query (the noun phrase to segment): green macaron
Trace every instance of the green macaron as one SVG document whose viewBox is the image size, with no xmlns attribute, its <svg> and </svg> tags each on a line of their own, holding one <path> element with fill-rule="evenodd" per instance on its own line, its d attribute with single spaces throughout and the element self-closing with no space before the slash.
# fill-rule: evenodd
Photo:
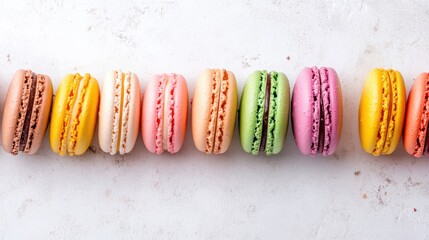
<svg viewBox="0 0 429 240">
<path fill-rule="evenodd" d="M 289 82 L 285 74 L 273 71 L 269 72 L 264 70 L 253 72 L 246 81 L 241 98 L 239 117 L 239 131 L 241 144 L 245 152 L 255 155 L 263 151 L 268 155 L 276 154 L 280 152 L 284 145 L 288 127 L 288 120 L 290 104 L 290 91 Z"/>
</svg>

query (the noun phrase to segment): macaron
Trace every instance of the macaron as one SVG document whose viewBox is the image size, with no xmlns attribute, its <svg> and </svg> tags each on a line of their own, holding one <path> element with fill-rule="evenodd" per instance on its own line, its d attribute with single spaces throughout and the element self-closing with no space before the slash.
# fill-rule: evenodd
<svg viewBox="0 0 429 240">
<path fill-rule="evenodd" d="M 400 139 L 403 127 L 405 111 L 406 97 L 406 91 L 404 82 L 402 76 L 398 71 L 390 69 L 386 70 L 380 68 L 376 68 L 370 71 L 365 81 L 360 101 L 359 112 L 359 127 L 360 141 L 363 148 L 366 152 L 376 156 L 381 154 L 386 155 L 391 154 L 396 148 Z"/>
<path fill-rule="evenodd" d="M 136 74 L 129 72 L 123 72 L 118 70 L 108 72 L 103 82 L 100 100 L 100 105 L 98 115 L 98 138 L 100 147 L 103 151 L 112 155 L 117 153 L 122 154 L 129 153 L 134 147 L 139 131 L 139 127 L 141 104 L 141 92 L 139 80 Z"/>
<path fill-rule="evenodd" d="M 303 69 L 296 80 L 292 95 L 292 125 L 295 141 L 299 149 L 303 154 L 314 156 L 318 153 L 322 154 L 323 156 L 332 155 L 335 151 L 340 139 L 342 124 L 342 97 L 341 88 L 337 73 L 333 68 L 325 67 L 318 68 L 313 67 Z"/>
<path fill-rule="evenodd" d="M 175 153 L 179 151 L 183 145 L 186 133 L 188 102 L 188 90 L 186 81 L 184 77 L 178 74 L 162 74 L 160 75 L 155 75 L 149 83 L 144 93 L 141 122 L 142 136 L 145 145 L 148 150 L 153 153 L 160 154 L 167 150 L 170 153 Z"/>
<path fill-rule="evenodd" d="M 2 141 L 4 150 L 15 155 L 21 152 L 28 154 L 35 154 L 41 145 L 47 128 L 53 95 L 53 87 L 49 76 L 35 73 L 30 70 L 18 70 L 14 75 L 9 87 L 6 98 L 2 122 Z"/>
<path fill-rule="evenodd" d="M 91 143 L 93 136 L 96 123 L 99 104 L 99 87 L 96 79 L 89 74 L 82 76 L 79 74 L 68 74 L 61 82 L 57 91 L 54 102 L 51 115 L 50 136 L 50 141 L 51 149 L 62 156 L 69 154 L 71 156 L 76 155 L 80 155 L 86 152 Z"/>
<path fill-rule="evenodd" d="M 192 102 L 192 120 L 191 124 L 193 140 L 195 145 L 198 150 L 207 154 L 223 154 L 229 147 L 233 136 L 238 102 L 238 93 L 236 79 L 232 72 L 222 69 L 207 69 L 201 73 L 196 82 Z"/>
<path fill-rule="evenodd" d="M 263 71 L 254 71 L 248 78 L 244 86 L 241 97 L 239 115 L 239 131 L 241 144 L 245 152 L 256 155 L 260 152 L 265 152 L 266 155 L 278 154 L 283 148 L 288 128 L 288 124 L 290 101 L 290 92 L 289 81 L 284 73 L 271 71 L 272 72 Z"/>
<path fill-rule="evenodd" d="M 422 73 L 415 79 L 409 94 L 407 102 L 403 136 L 403 141 L 406 152 L 415 157 L 420 157 L 423 155 L 429 155 L 429 137 L 428 133 L 429 113 L 429 73 Z"/>
</svg>

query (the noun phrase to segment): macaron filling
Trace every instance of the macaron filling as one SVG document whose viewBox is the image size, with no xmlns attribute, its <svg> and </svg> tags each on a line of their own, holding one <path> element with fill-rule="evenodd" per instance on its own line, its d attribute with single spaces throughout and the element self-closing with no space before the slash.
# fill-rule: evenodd
<svg viewBox="0 0 429 240">
<path fill-rule="evenodd" d="M 166 74 L 162 74 L 158 82 L 158 88 L 156 110 L 157 115 L 156 124 L 156 130 L 155 153 L 159 154 L 166 150 L 171 153 L 175 152 L 173 143 L 175 122 L 174 119 L 175 110 L 174 107 L 175 105 L 174 96 L 176 88 L 177 80 L 175 75 L 170 76 Z"/>
<path fill-rule="evenodd" d="M 267 139 L 267 135 L 269 119 L 269 111 L 271 86 L 271 77 L 270 73 L 266 73 L 266 80 L 265 95 L 264 108 L 264 112 L 262 124 L 262 132 L 260 144 L 259 148 L 259 152 L 261 152 L 265 151 Z"/>
<path fill-rule="evenodd" d="M 17 120 L 11 152 L 13 155 L 17 155 L 19 151 L 24 151 L 26 145 L 26 141 L 28 137 L 29 124 L 31 117 L 32 108 L 36 87 L 37 80 L 36 79 L 36 74 L 32 73 L 31 71 L 27 70 L 24 74 L 24 81 L 22 91 L 21 101 L 20 105 L 20 109 Z"/>
<path fill-rule="evenodd" d="M 164 116 L 163 118 L 164 112 L 164 103 L 165 99 L 164 96 L 166 84 L 165 83 L 166 81 L 164 75 L 161 75 L 159 80 L 157 83 L 157 92 L 156 111 L 155 134 L 155 153 L 159 154 L 163 152 L 163 126 Z"/>
<path fill-rule="evenodd" d="M 312 106 L 313 109 L 312 114 L 312 140 L 310 152 L 310 155 L 315 155 L 320 152 L 323 156 L 329 155 L 330 151 L 331 142 L 333 137 L 332 134 L 333 129 L 332 120 L 332 99 L 329 78 L 328 69 L 324 67 L 319 69 L 316 67 L 311 67 L 312 75 L 312 95 L 313 99 Z"/>
<path fill-rule="evenodd" d="M 174 148 L 175 147 L 173 141 L 175 134 L 174 130 L 175 124 L 175 118 L 174 120 L 175 112 L 175 102 L 174 97 L 176 89 L 177 81 L 176 76 L 174 73 L 173 75 L 169 77 L 169 81 L 168 81 L 165 94 L 164 113 L 164 137 L 163 135 L 164 143 L 164 150 L 166 150 L 171 153 L 175 153 Z"/>
<path fill-rule="evenodd" d="M 123 77 L 121 72 L 119 71 L 115 71 L 115 79 L 114 102 L 113 123 L 113 127 L 111 136 L 110 153 L 112 155 L 116 153 L 119 145 L 118 136 L 120 136 L 121 121 L 122 105 L 122 95 L 123 97 L 122 88 L 122 83 L 123 85 L 122 77 Z"/>
<path fill-rule="evenodd" d="M 70 85 L 66 106 L 65 113 L 62 126 L 61 128 L 60 139 L 59 153 L 61 156 L 65 156 L 67 152 L 67 145 L 69 133 L 69 127 L 72 117 L 72 112 L 75 102 L 77 95 L 78 90 L 80 83 L 80 81 L 82 77 L 78 74 L 75 74 L 73 80 L 71 86 Z"/>
<path fill-rule="evenodd" d="M 43 93 L 45 90 L 45 85 L 46 81 L 44 75 L 38 74 L 36 78 L 37 78 L 37 83 L 35 89 L 34 100 L 32 106 L 32 112 L 29 124 L 28 136 L 26 142 L 26 144 L 24 150 L 25 153 L 28 153 L 31 149 L 38 121 L 43 102 Z"/>
<path fill-rule="evenodd" d="M 210 100 L 210 117 L 206 134 L 206 142 L 205 153 L 209 153 L 213 152 L 216 132 L 216 127 L 217 115 L 219 104 L 220 81 L 220 72 L 217 70 L 213 70 L 212 73 L 211 84 L 212 88 Z"/>
<path fill-rule="evenodd" d="M 25 119 L 23 127 L 19 146 L 20 145 L 19 149 L 20 151 L 24 151 L 29 133 L 30 124 L 33 106 L 36 89 L 37 81 L 37 77 L 35 73 L 30 73 L 27 70 L 26 75 L 28 73 L 32 75 L 30 76 L 26 76 L 26 80 L 27 78 L 31 79 L 29 81 L 31 82 L 30 89 L 29 93 L 27 110 L 25 115 Z"/>
<path fill-rule="evenodd" d="M 218 73 L 219 71 L 220 90 L 219 95 L 219 99 L 217 115 L 216 126 L 215 139 L 213 152 L 218 154 L 221 150 L 222 145 L 223 141 L 224 131 L 224 122 L 226 114 L 227 94 L 229 90 L 228 74 L 226 70 L 217 70 Z"/>
<path fill-rule="evenodd" d="M 380 155 L 385 147 L 387 132 L 388 132 L 389 116 L 390 112 L 391 92 L 391 83 L 389 75 L 387 71 L 383 70 L 381 79 L 382 83 L 382 105 L 381 114 L 380 125 L 377 137 L 377 141 L 375 147 L 373 151 L 373 155 L 376 156 Z"/>
<path fill-rule="evenodd" d="M 219 70 L 217 69 L 212 71 L 212 75 L 211 84 L 212 86 L 210 106 L 210 117 L 206 134 L 205 153 L 219 153 L 223 142 L 224 120 L 226 113 L 225 111 L 227 102 L 227 95 L 229 87 L 228 78 L 228 73 L 224 70 Z"/>
<path fill-rule="evenodd" d="M 77 97 L 76 98 L 77 102 L 75 102 L 73 109 L 71 121 L 71 125 L 68 138 L 68 151 L 70 156 L 73 156 L 75 151 L 79 132 L 78 131 L 78 127 L 81 121 L 82 112 L 82 108 L 87 91 L 89 82 L 91 78 L 90 74 L 85 74 L 84 78 L 80 80 L 79 89 L 77 93 Z"/>
<path fill-rule="evenodd" d="M 121 128 L 119 130 L 119 137 L 120 137 L 118 145 L 118 149 L 120 154 L 125 154 L 126 150 L 126 146 L 128 137 L 128 128 L 130 111 L 131 97 L 131 79 L 130 72 L 126 72 L 125 74 L 121 74 L 123 78 L 122 91 L 121 98 L 122 104 L 121 102 L 120 120 L 120 124 Z"/>
<path fill-rule="evenodd" d="M 399 94 L 397 79 L 396 79 L 394 71 L 390 68 L 388 71 L 390 82 L 391 98 L 392 104 L 391 104 L 389 120 L 388 126 L 385 143 L 384 146 L 382 153 L 385 154 L 389 151 L 392 139 L 393 139 L 394 130 L 396 126 L 397 118 L 396 120 L 398 110 Z"/>
<path fill-rule="evenodd" d="M 126 146 L 128 133 L 128 129 L 130 110 L 130 101 L 131 87 L 130 72 L 124 73 L 120 71 L 115 71 L 115 83 L 114 98 L 113 125 L 111 137 L 110 149 L 109 153 L 112 155 L 116 154 L 119 150 L 120 155 L 126 153 Z"/>
</svg>

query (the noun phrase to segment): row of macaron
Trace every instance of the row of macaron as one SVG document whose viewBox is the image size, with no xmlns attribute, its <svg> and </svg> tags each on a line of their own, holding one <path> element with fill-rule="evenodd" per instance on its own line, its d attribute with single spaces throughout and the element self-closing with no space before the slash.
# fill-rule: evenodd
<svg viewBox="0 0 429 240">
<path fill-rule="evenodd" d="M 185 138 L 189 103 L 188 90 L 185 78 L 179 74 L 162 74 L 154 76 L 142 93 L 138 77 L 133 72 L 109 71 L 103 81 L 103 86 L 100 92 L 97 80 L 90 75 L 69 74 L 61 81 L 54 99 L 52 83 L 49 76 L 35 73 L 29 70 L 18 70 L 13 77 L 7 94 L 2 123 L 2 137 L 4 150 L 15 155 L 19 152 L 30 154 L 36 153 L 42 142 L 50 121 L 50 149 L 63 156 L 83 154 L 91 144 L 97 121 L 99 145 L 104 152 L 112 154 L 124 154 L 133 150 L 140 128 L 145 146 L 151 152 L 159 154 L 164 152 L 177 153 L 181 148 Z M 251 73 L 244 86 L 239 107 L 237 83 L 233 72 L 222 69 L 206 69 L 197 79 L 191 102 L 191 122 L 193 142 L 198 150 L 205 153 L 221 154 L 227 151 L 233 136 L 238 111 L 239 136 L 243 150 L 254 155 L 263 152 L 267 155 L 277 154 L 284 148 L 290 114 L 295 142 L 304 155 L 330 155 L 334 153 L 340 139 L 342 124 L 342 96 L 340 82 L 335 69 L 327 67 L 312 67 L 303 69 L 297 77 L 291 97 L 288 79 L 284 73 L 264 70 Z M 415 79 L 407 101 L 404 80 L 397 70 L 376 68 L 370 71 L 365 81 L 359 108 L 359 132 L 362 148 L 375 156 L 392 153 L 396 149 L 402 134 L 406 151 L 417 158 L 429 152 L 429 138 L 427 131 L 429 120 L 429 73 L 422 73 Z"/>
<path fill-rule="evenodd" d="M 277 154 L 283 149 L 288 129 L 289 115 L 292 115 L 292 126 L 297 145 L 303 154 L 310 155 L 322 154 L 327 155 L 333 154 L 340 139 L 342 120 L 342 100 L 340 83 L 334 68 L 303 68 L 296 81 L 291 100 L 289 81 L 284 73 L 264 70 L 251 73 L 246 82 L 242 92 L 240 101 L 235 77 L 232 72 L 222 69 L 207 69 L 201 73 L 196 82 L 192 98 L 188 94 L 188 89 L 186 79 L 181 74 L 165 74 L 155 75 L 148 83 L 143 92 L 140 88 L 139 79 L 135 73 L 117 70 L 108 72 L 103 80 L 101 92 L 97 80 L 89 74 L 68 74 L 61 81 L 54 97 L 51 79 L 47 75 L 34 73 L 30 70 L 19 70 L 14 74 L 7 93 L 2 122 L 2 138 L 4 150 L 16 155 L 20 152 L 31 154 L 36 153 L 42 143 L 49 124 L 49 140 L 52 151 L 62 156 L 69 155 L 80 155 L 86 152 L 91 143 L 98 121 L 98 139 L 100 147 L 105 153 L 116 154 L 126 154 L 133 149 L 140 130 L 145 145 L 149 152 L 160 154 L 164 152 L 175 153 L 181 149 L 185 139 L 188 117 L 188 108 L 191 107 L 191 123 L 193 142 L 199 151 L 209 154 L 220 154 L 226 152 L 230 145 L 238 115 L 240 141 L 244 151 L 256 155 L 262 152 L 268 155 Z"/>
</svg>

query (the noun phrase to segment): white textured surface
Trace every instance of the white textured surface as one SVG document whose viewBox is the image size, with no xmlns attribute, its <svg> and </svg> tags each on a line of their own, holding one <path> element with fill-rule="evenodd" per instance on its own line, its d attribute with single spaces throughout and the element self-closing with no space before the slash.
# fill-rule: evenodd
<svg viewBox="0 0 429 240">
<path fill-rule="evenodd" d="M 264 1 L 256 0 L 234 1 L 219 0 L 207 1 L 42 1 L 0 1 L 0 104 L 4 105 L 4 99 L 10 79 L 17 69 L 25 67 L 52 77 L 55 90 L 64 75 L 71 72 L 89 72 L 101 81 L 107 70 L 119 68 L 136 72 L 140 78 L 143 90 L 152 74 L 166 72 L 177 72 L 186 76 L 191 94 L 198 74 L 206 67 L 225 67 L 236 74 L 240 90 L 251 71 L 262 68 L 282 71 L 288 74 L 292 87 L 299 72 L 304 66 L 321 65 L 335 67 L 341 79 L 345 107 L 342 140 L 335 156 L 328 158 L 303 157 L 297 150 L 290 130 L 284 152 L 274 157 L 250 156 L 241 151 L 237 130 L 230 151 L 221 156 L 207 156 L 194 149 L 189 130 L 183 150 L 177 155 L 154 155 L 145 150 L 140 135 L 136 147 L 131 154 L 121 157 L 102 153 L 95 138 L 92 150 L 81 157 L 62 158 L 51 153 L 47 137 L 38 155 L 14 157 L 0 150 L 0 239 L 315 239 L 429 239 L 429 160 L 408 157 L 401 144 L 392 156 L 375 158 L 364 153 L 360 146 L 357 127 L 357 111 L 363 80 L 372 67 L 391 67 L 402 71 L 408 90 L 415 76 L 424 71 L 429 71 L 429 3 L 425 1 Z"/>
</svg>

